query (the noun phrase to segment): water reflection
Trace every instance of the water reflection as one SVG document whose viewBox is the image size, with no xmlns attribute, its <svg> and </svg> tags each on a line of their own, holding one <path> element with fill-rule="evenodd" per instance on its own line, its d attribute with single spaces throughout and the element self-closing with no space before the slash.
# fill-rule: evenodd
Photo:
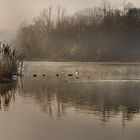
<svg viewBox="0 0 140 140">
<path fill-rule="evenodd" d="M 91 115 L 99 119 L 103 122 L 107 122 L 112 118 L 117 116 L 121 117 L 122 123 L 124 126 L 126 121 L 130 121 L 134 119 L 138 114 L 139 116 L 140 102 L 140 82 L 96 82 L 92 83 L 72 82 L 64 83 L 66 82 L 62 79 L 52 80 L 51 78 L 46 79 L 38 78 L 35 79 L 31 78 L 26 79 L 26 76 L 23 82 L 23 90 L 20 91 L 20 96 L 27 98 L 27 97 L 39 104 L 42 110 L 51 116 L 50 117 L 50 118 L 61 119 L 69 112 L 71 108 L 74 108 L 75 112 L 80 113 L 86 115 Z"/>
<path fill-rule="evenodd" d="M 22 79 L 18 79 L 18 81 L 6 86 L 0 87 L 0 100 L 1 108 L 4 108 L 4 110 L 8 110 L 11 101 L 15 99 L 15 94 L 18 89 L 18 96 L 26 99 L 38 105 L 42 111 L 48 115 L 52 119 L 62 119 L 70 113 L 75 113 L 83 115 L 90 116 L 99 120 L 104 123 L 109 122 L 111 118 L 119 117 L 121 121 L 120 123 L 124 126 L 127 121 L 132 121 L 136 119 L 139 115 L 140 107 L 140 81 L 114 82 L 104 82 L 106 81 L 98 82 L 92 82 L 88 81 L 86 82 L 82 82 L 82 77 L 84 80 L 85 76 L 80 75 L 78 80 L 74 77 L 68 77 L 66 72 L 64 69 L 61 74 L 58 70 L 56 70 L 49 67 L 43 70 L 37 67 L 38 71 L 36 72 L 38 77 L 33 77 L 34 71 L 33 67 L 25 71 L 25 75 Z M 59 73 L 59 77 L 56 77 L 56 73 Z M 85 69 L 79 73 L 84 73 Z M 44 74 L 46 76 L 41 76 Z M 70 110 L 75 110 L 73 111 Z"/>
<path fill-rule="evenodd" d="M 1 84 L 0 87 L 0 110 L 8 111 L 11 101 L 15 102 L 13 101 L 15 101 L 15 97 L 16 87 L 17 83 L 15 82 L 13 82 L 9 84 Z"/>
</svg>

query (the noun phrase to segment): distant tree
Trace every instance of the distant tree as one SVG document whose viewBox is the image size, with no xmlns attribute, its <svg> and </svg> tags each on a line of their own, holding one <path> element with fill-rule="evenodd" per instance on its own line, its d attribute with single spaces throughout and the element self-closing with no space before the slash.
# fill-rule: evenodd
<svg viewBox="0 0 140 140">
<path fill-rule="evenodd" d="M 64 60 L 99 61 L 116 61 L 125 60 L 129 59 L 131 53 L 138 49 L 140 44 L 139 38 L 140 34 L 140 9 L 135 7 L 130 3 L 124 6 L 124 9 L 121 10 L 116 8 L 111 7 L 110 3 L 107 1 L 103 1 L 100 7 L 91 8 L 87 8 L 74 13 L 73 15 L 67 15 L 64 7 L 58 5 L 56 9 L 51 6 L 41 12 L 38 17 L 34 19 L 32 24 L 26 24 L 20 27 L 15 43 L 20 49 L 25 51 L 27 55 L 26 59 L 33 59 L 37 58 L 51 60 Z"/>
</svg>

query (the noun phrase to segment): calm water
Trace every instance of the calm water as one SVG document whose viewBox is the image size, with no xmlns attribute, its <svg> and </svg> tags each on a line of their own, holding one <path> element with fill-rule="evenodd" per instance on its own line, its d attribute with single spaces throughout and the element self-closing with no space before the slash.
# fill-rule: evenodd
<svg viewBox="0 0 140 140">
<path fill-rule="evenodd" d="M 24 77 L 8 85 L 1 85 L 0 88 L 0 140 L 139 140 L 140 138 L 140 112 L 139 114 L 140 106 L 140 63 L 65 63 L 55 62 L 51 63 L 47 62 L 26 62 L 24 68 Z M 78 70 L 79 74 L 75 75 Z M 68 76 L 68 74 L 72 74 L 72 76 Z M 36 74 L 36 77 L 32 76 Z"/>
</svg>

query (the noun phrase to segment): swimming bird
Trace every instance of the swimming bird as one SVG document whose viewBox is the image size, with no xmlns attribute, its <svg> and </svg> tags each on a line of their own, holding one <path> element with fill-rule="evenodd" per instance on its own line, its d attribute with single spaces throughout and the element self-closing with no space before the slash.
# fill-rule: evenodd
<svg viewBox="0 0 140 140">
<path fill-rule="evenodd" d="M 79 75 L 79 73 L 77 69 L 76 70 L 75 74 L 78 75 Z"/>
<path fill-rule="evenodd" d="M 73 76 L 73 74 L 68 74 L 68 76 Z"/>
<path fill-rule="evenodd" d="M 37 77 L 36 73 L 35 75 L 34 73 L 33 77 Z"/>
<path fill-rule="evenodd" d="M 79 72 L 78 71 L 74 74 L 79 75 Z"/>
<path fill-rule="evenodd" d="M 13 80 L 17 80 L 18 76 L 14 74 L 12 77 Z"/>
</svg>

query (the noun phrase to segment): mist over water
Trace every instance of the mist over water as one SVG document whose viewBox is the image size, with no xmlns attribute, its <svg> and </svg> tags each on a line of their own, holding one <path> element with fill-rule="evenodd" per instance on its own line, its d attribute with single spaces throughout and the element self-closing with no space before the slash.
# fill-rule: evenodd
<svg viewBox="0 0 140 140">
<path fill-rule="evenodd" d="M 57 139 L 66 140 L 85 140 L 85 139 L 89 140 L 93 139 L 100 140 L 106 140 L 110 139 L 121 140 L 139 140 L 139 134 L 138 130 L 139 126 L 140 91 L 139 71 L 140 65 L 139 63 L 87 63 L 71 62 L 67 63 L 63 62 L 25 62 L 24 67 L 24 77 L 13 84 L 0 86 L 1 100 L 0 123 L 1 123 L 0 132 L 1 138 L 5 140 L 13 140 L 17 139 L 24 140 L 36 140 L 40 139 L 59 140 Z"/>
<path fill-rule="evenodd" d="M 140 2 L 133 0 L 133 3 L 128 3 L 131 1 L 124 1 L 118 0 L 116 3 L 112 0 L 107 0 L 100 1 L 94 0 L 54 0 L 30 0 L 26 1 L 20 0 L 0 0 L 0 15 L 1 19 L 0 26 L 0 59 L 0 140 L 139 140 L 140 136 L 139 130 L 140 126 L 140 51 L 140 42 L 139 38 L 140 34 Z M 27 60 L 23 63 L 24 58 Z"/>
</svg>

